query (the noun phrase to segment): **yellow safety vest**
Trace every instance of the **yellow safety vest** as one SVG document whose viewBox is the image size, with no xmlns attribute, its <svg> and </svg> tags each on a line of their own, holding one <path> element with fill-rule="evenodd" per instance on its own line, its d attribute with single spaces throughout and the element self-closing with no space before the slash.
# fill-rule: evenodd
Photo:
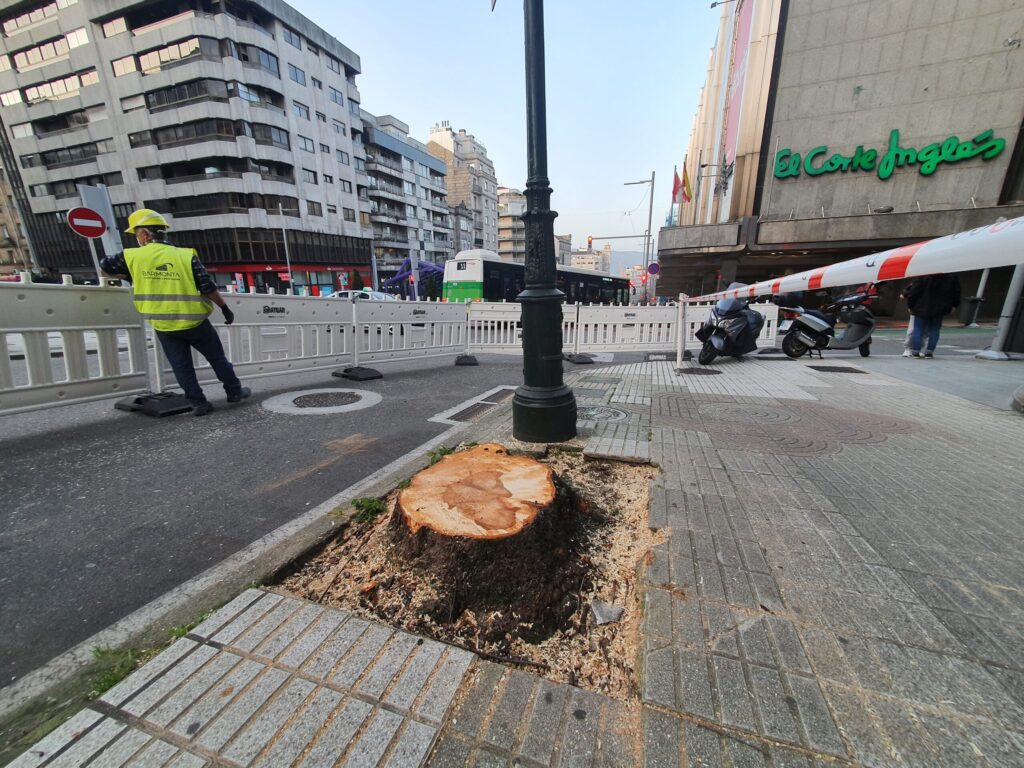
<svg viewBox="0 0 1024 768">
<path fill-rule="evenodd" d="M 178 331 L 193 328 L 201 324 L 213 310 L 212 303 L 198 292 L 191 266 L 195 250 L 175 247 L 166 244 L 153 242 L 139 248 L 129 248 L 124 251 L 125 259 L 133 281 L 134 303 L 137 310 L 157 331 Z"/>
</svg>

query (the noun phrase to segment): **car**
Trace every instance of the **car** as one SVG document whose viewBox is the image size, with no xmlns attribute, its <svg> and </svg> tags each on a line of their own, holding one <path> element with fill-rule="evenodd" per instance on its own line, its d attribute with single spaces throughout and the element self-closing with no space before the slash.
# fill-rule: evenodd
<svg viewBox="0 0 1024 768">
<path fill-rule="evenodd" d="M 334 292 L 331 296 L 335 298 L 346 299 L 351 300 L 355 299 L 381 301 L 395 301 L 399 300 L 393 295 L 368 289 L 357 289 L 355 290 L 343 290 Z"/>
</svg>

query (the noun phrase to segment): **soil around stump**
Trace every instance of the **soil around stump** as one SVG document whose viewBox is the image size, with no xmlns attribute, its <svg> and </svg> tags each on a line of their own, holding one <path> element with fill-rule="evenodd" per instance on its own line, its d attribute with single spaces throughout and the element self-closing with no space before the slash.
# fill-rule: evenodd
<svg viewBox="0 0 1024 768">
<path fill-rule="evenodd" d="M 648 483 L 656 471 L 650 467 L 584 459 L 579 453 L 558 452 L 542 462 L 555 473 L 555 498 L 520 535 L 495 540 L 441 537 L 425 529 L 414 535 L 406 527 L 395 491 L 386 498 L 388 510 L 372 523 L 354 523 L 282 578 L 280 588 L 290 594 L 323 603 L 478 652 L 485 657 L 531 668 L 554 680 L 583 686 L 625 699 L 637 696 L 635 665 L 640 619 L 636 572 L 656 540 L 647 526 Z M 598 625 L 589 607 L 594 599 L 626 608 L 619 622 Z"/>
</svg>

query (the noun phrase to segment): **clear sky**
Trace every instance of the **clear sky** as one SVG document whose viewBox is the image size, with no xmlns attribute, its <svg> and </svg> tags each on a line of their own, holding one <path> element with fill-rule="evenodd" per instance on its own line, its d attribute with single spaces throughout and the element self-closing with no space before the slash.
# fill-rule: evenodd
<svg viewBox="0 0 1024 768">
<path fill-rule="evenodd" d="M 706 0 L 548 0 L 545 6 L 549 172 L 558 234 L 572 233 L 574 248 L 586 245 L 586 236 L 641 235 L 647 227 L 649 185 L 623 186 L 656 173 L 653 229 L 661 227 L 670 203 L 673 165 L 681 165 L 720 12 Z M 374 114 L 392 114 L 409 124 L 411 136 L 425 142 L 433 124 L 447 119 L 455 130 L 465 128 L 486 146 L 500 185 L 524 188 L 527 174 L 522 0 L 499 0 L 492 14 L 489 0 L 288 0 L 292 5 L 361 57 L 362 73 L 357 79 L 363 108 Z M 642 251 L 642 239 L 610 241 L 614 250 Z"/>
</svg>

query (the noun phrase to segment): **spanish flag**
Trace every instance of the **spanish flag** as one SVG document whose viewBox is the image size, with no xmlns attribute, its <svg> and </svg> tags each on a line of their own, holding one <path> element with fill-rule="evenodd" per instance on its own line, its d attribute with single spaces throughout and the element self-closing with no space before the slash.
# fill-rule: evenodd
<svg viewBox="0 0 1024 768">
<path fill-rule="evenodd" d="M 692 199 L 692 191 L 686 165 L 686 161 L 684 158 L 684 166 L 682 180 L 682 198 L 683 202 L 690 202 Z"/>
</svg>

